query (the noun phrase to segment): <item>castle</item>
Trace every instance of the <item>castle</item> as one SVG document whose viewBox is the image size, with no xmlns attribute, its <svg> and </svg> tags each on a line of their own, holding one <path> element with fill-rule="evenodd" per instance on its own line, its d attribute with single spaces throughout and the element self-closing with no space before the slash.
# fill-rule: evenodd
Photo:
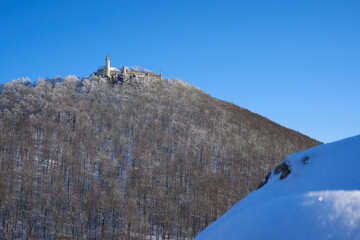
<svg viewBox="0 0 360 240">
<path fill-rule="evenodd" d="M 110 67 L 110 59 L 108 55 L 105 60 L 105 65 L 104 67 L 100 67 L 95 74 L 97 76 L 103 77 L 108 79 L 109 80 L 119 79 L 121 78 L 123 79 L 127 77 L 131 78 L 139 76 L 145 76 L 154 77 L 162 79 L 162 74 L 156 74 L 152 72 L 148 71 L 137 71 L 132 68 L 131 69 L 125 66 L 121 69 L 118 69 L 114 67 Z"/>
</svg>

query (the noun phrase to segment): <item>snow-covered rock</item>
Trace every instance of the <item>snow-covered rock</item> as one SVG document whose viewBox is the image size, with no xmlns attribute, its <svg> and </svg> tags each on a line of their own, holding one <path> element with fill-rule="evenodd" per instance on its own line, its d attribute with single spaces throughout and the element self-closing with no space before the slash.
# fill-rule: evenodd
<svg viewBox="0 0 360 240">
<path fill-rule="evenodd" d="M 360 239 L 360 135 L 346 139 L 315 147 L 308 150 L 291 155 L 284 160 L 281 166 L 280 165 L 271 172 L 263 182 L 261 188 L 254 191 L 234 206 L 225 214 L 197 236 L 196 240 L 209 239 L 279 239 Z"/>
</svg>

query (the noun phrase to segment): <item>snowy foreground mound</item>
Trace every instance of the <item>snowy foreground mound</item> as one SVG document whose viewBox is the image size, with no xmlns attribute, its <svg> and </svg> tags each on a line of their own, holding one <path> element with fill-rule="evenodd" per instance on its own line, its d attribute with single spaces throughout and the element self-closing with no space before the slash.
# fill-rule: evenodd
<svg viewBox="0 0 360 240">
<path fill-rule="evenodd" d="M 263 185 L 260 189 L 255 190 L 197 236 L 196 240 L 207 239 L 306 239 L 360 239 L 360 135 L 328 144 L 318 146 L 308 150 L 291 155 L 285 159 L 281 165 L 274 169 L 268 177 L 263 180 Z"/>
</svg>

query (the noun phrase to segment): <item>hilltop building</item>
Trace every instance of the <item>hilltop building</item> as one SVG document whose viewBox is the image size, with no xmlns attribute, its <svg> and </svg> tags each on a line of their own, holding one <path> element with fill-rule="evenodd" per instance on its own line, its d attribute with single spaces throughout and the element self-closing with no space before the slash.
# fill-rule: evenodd
<svg viewBox="0 0 360 240">
<path fill-rule="evenodd" d="M 99 68 L 95 74 L 96 76 L 100 76 L 108 79 L 111 80 L 120 78 L 142 76 L 157 77 L 161 79 L 162 79 L 162 74 L 156 74 L 152 72 L 148 71 L 139 71 L 132 69 L 129 68 L 125 66 L 123 68 L 119 69 L 114 67 L 110 67 L 110 59 L 108 55 L 105 60 L 105 66 Z"/>
</svg>

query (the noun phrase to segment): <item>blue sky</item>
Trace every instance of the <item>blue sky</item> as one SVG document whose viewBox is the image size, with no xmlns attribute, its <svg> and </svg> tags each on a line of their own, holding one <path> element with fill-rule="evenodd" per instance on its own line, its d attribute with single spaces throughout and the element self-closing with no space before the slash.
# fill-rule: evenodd
<svg viewBox="0 0 360 240">
<path fill-rule="evenodd" d="M 324 142 L 328 142 L 360 134 L 360 13 L 360 1 L 328 1 L 306 0 L 282 1 L 277 0 L 231 1 L 195 1 L 168 0 L 164 1 L 39 1 L 0 0 L 0 66 L 0 83 L 27 76 L 36 81 L 40 77 L 51 77 L 71 75 L 88 76 L 103 64 L 107 53 L 111 57 L 111 65 L 117 67 L 137 65 L 163 74 L 167 78 L 180 78 L 198 87 L 217 98 L 237 104 L 281 124 Z"/>
</svg>

